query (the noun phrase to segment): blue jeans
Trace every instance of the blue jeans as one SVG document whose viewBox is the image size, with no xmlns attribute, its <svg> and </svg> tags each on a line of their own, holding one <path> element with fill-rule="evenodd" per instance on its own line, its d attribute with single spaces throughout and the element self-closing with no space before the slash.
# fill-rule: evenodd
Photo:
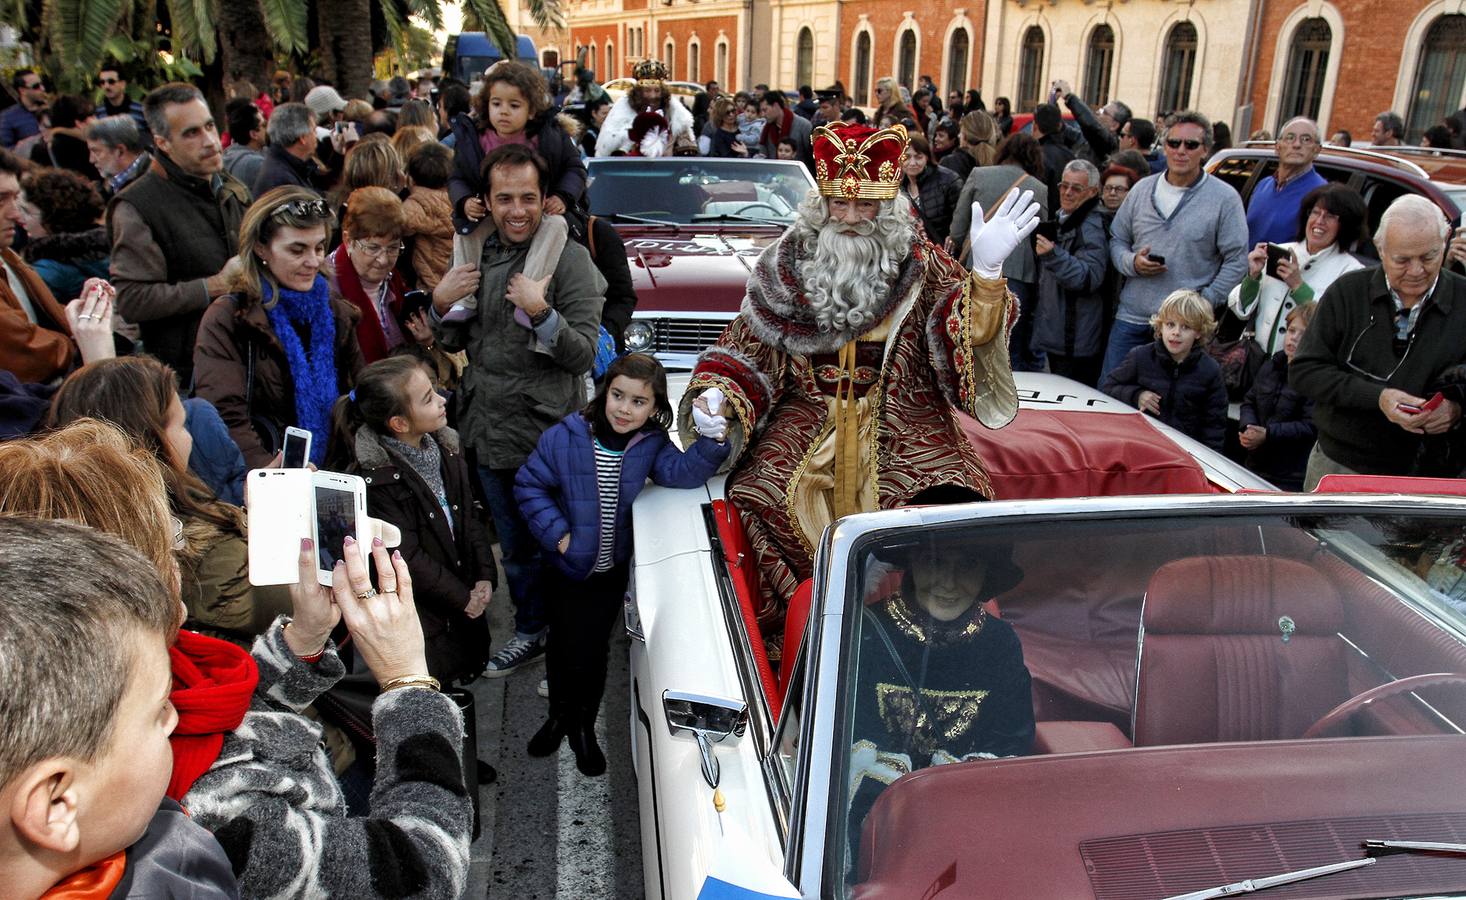
<svg viewBox="0 0 1466 900">
<path fill-rule="evenodd" d="M 541 636 L 548 627 L 547 613 L 540 589 L 541 554 L 537 543 L 529 532 L 513 494 L 513 485 L 517 469 L 495 469 L 479 465 L 478 471 L 488 507 L 494 522 L 501 549 L 501 557 L 511 598 L 515 606 L 515 630 L 518 637 L 532 639 Z"/>
<path fill-rule="evenodd" d="M 1101 382 L 1120 364 L 1134 347 L 1148 344 L 1155 340 L 1154 328 L 1150 324 L 1138 325 L 1116 319 L 1112 324 L 1109 339 L 1101 369 L 1100 378 Z"/>
</svg>

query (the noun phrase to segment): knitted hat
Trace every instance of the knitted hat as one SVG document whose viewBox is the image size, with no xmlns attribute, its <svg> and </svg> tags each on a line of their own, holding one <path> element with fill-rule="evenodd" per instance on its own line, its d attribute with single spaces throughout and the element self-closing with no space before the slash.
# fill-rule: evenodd
<svg viewBox="0 0 1466 900">
<path fill-rule="evenodd" d="M 326 85 L 320 85 L 311 89 L 306 95 L 304 102 L 314 113 L 318 121 L 323 120 L 333 113 L 344 109 L 347 103 L 334 88 Z"/>
</svg>

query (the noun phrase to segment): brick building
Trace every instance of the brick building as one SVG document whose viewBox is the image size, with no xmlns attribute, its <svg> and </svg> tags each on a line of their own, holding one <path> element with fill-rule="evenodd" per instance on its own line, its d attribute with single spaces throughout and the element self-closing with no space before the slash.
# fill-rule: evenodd
<svg viewBox="0 0 1466 900">
<path fill-rule="evenodd" d="M 1326 135 L 1345 128 L 1358 140 L 1368 140 L 1374 116 L 1389 109 L 1404 117 L 1411 142 L 1446 115 L 1466 106 L 1466 0 L 1292 0 L 1265 3 L 1261 17 L 1259 51 L 1252 77 L 1251 99 L 1259 126 L 1274 129 L 1293 115 L 1304 114 L 1317 118 Z"/>
</svg>

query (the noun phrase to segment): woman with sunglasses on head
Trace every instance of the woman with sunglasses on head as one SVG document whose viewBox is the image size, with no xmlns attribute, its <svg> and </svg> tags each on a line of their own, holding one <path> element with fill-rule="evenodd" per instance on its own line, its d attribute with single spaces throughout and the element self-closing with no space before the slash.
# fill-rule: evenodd
<svg viewBox="0 0 1466 900">
<path fill-rule="evenodd" d="M 337 396 L 349 392 L 364 363 L 356 332 L 362 313 L 342 297 L 328 276 L 326 240 L 335 221 L 325 201 L 309 189 L 282 186 L 258 198 L 242 220 L 239 242 L 241 268 L 232 293 L 213 302 L 201 321 L 194 358 L 196 394 L 214 403 L 250 467 L 264 467 L 275 457 L 285 426 L 297 426 L 312 433 L 311 462 L 322 462 L 330 429 L 330 410 Z"/>
</svg>

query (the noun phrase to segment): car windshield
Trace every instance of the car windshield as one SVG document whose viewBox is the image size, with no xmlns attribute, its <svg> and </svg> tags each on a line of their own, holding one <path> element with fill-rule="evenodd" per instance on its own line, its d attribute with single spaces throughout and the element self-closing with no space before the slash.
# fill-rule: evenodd
<svg viewBox="0 0 1466 900">
<path fill-rule="evenodd" d="M 676 157 L 668 159 L 611 159 L 591 161 L 588 192 L 591 213 L 600 216 L 618 215 L 678 224 L 729 223 L 787 226 L 814 182 L 801 163 L 780 161 L 742 161 Z"/>
<path fill-rule="evenodd" d="M 1107 777 L 1162 747 L 1173 753 L 1266 753 L 1270 747 L 1328 747 L 1325 738 L 1443 741 L 1454 747 L 1465 726 L 1466 628 L 1466 512 L 1416 515 L 1351 506 L 1300 515 L 1296 506 L 1264 514 L 1246 510 L 1008 518 L 877 531 L 851 545 L 841 669 L 843 716 L 831 797 L 830 871 L 848 895 L 891 896 L 876 887 L 853 888 L 871 878 L 888 887 L 896 869 L 933 881 L 1018 812 L 989 809 L 1004 777 L 1024 767 L 1032 803 L 1074 789 L 1065 773 L 1095 751 L 1108 751 Z M 1245 792 L 1237 793 L 1235 814 L 1243 821 L 1310 818 L 1305 805 L 1249 811 Z M 1166 825 L 1186 834 L 1216 821 L 1199 806 L 1184 806 Z M 1085 855 L 1095 896 L 1137 896 L 1104 880 L 1104 866 Z M 1265 876 L 1316 862 L 1260 857 L 1252 874 Z M 1227 882 L 1230 869 L 1188 874 L 1198 887 Z M 1121 836 L 1147 828 L 1122 812 L 1109 823 Z M 1243 761 L 1222 774 L 1245 782 L 1254 764 Z M 935 845 L 924 863 L 908 852 L 928 841 Z M 1347 875 L 1373 885 L 1373 870 Z"/>
</svg>

